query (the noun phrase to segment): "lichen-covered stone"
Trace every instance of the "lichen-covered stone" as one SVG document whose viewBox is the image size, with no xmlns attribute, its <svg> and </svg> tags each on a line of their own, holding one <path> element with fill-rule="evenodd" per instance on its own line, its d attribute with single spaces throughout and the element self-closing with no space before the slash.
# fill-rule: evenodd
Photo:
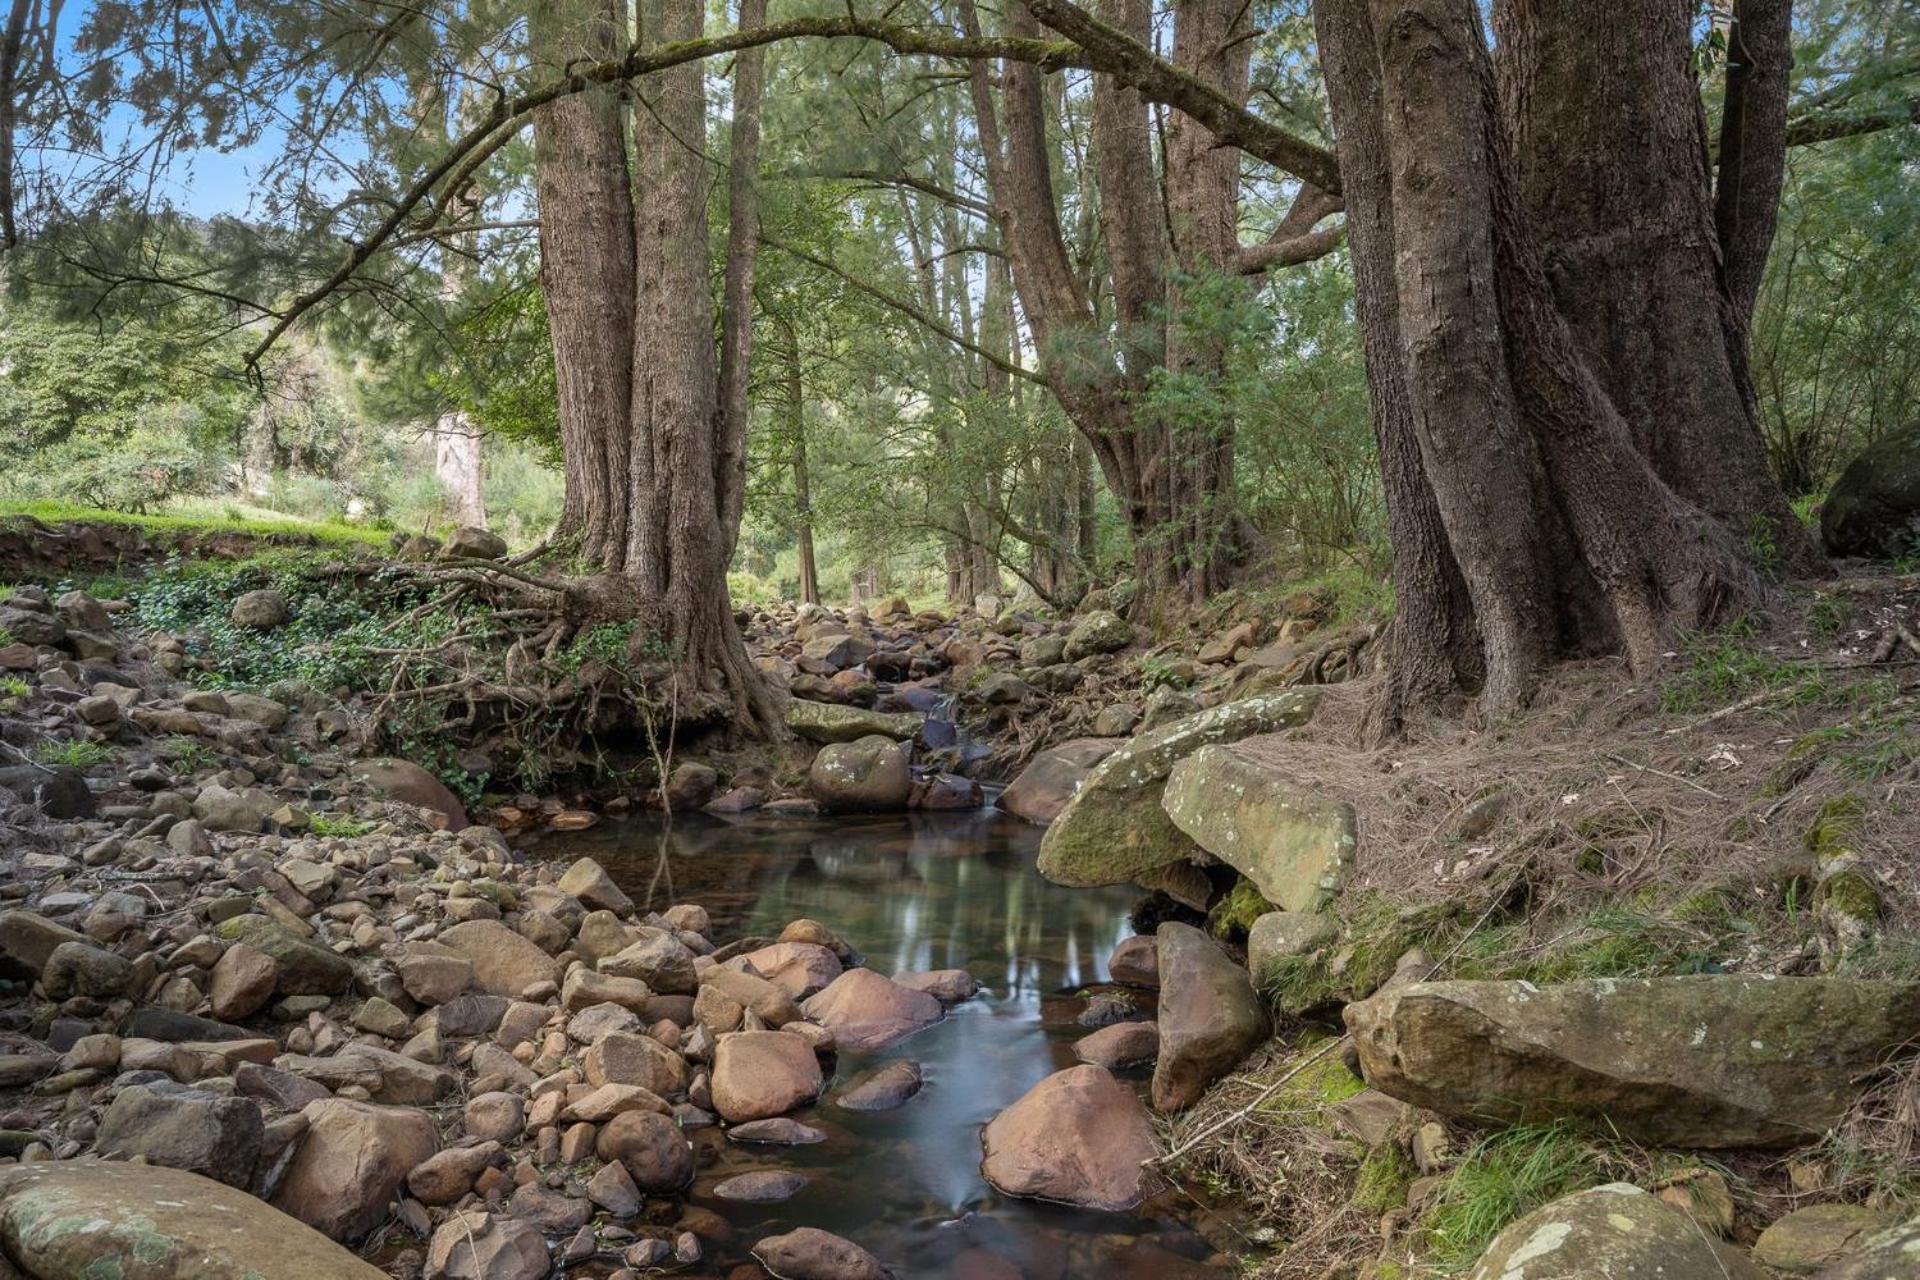
<svg viewBox="0 0 1920 1280">
<path fill-rule="evenodd" d="M 1810 1206 L 1786 1214 L 1768 1226 L 1754 1243 L 1752 1259 L 1772 1270 L 1789 1275 L 1812 1275 L 1822 1267 L 1854 1257 L 1866 1242 L 1892 1225 L 1896 1215 L 1858 1205 L 1834 1203 Z M 1920 1275 L 1920 1251 L 1916 1251 L 1913 1266 Z"/>
<path fill-rule="evenodd" d="M 1069 634 L 1063 647 L 1063 658 L 1070 663 L 1085 657 L 1115 652 L 1126 647 L 1133 642 L 1134 636 L 1132 626 L 1113 611 L 1097 610 L 1083 617 Z"/>
<path fill-rule="evenodd" d="M 1564 1196 L 1514 1223 L 1496 1237 L 1471 1273 L 1470 1280 L 1668 1280 L 1766 1280 L 1765 1274 L 1736 1250 L 1709 1238 L 1689 1217 L 1630 1184 L 1611 1184 Z"/>
<path fill-rule="evenodd" d="M 1355 815 L 1350 805 L 1331 802 L 1293 785 L 1282 772 L 1217 744 L 1201 747 L 1169 770 L 1161 805 L 1173 824 L 1205 850 L 1242 873 L 1270 903 L 1287 911 L 1318 911 L 1336 894 L 1356 848 Z"/>
<path fill-rule="evenodd" d="M 107 1276 L 115 1280 L 382 1280 L 383 1273 L 309 1227 L 243 1192 L 184 1170 L 111 1161 L 77 1160 L 26 1164 L 0 1169 L 0 1260 L 11 1261 L 28 1280 L 74 1280 Z"/>
<path fill-rule="evenodd" d="M 1776 1146 L 1815 1138 L 1838 1121 L 1858 1094 L 1857 1082 L 1920 1032 L 1920 983 L 1824 977 L 1792 978 L 1724 974 L 1642 979 L 1592 979 L 1542 987 L 1523 981 L 1419 981 L 1347 1006 L 1344 1013 L 1370 1086 L 1454 1117 L 1506 1123 L 1581 1117 L 1631 1140 L 1659 1146 L 1724 1148 Z"/>
<path fill-rule="evenodd" d="M 1296 727 L 1310 718 L 1318 696 L 1314 689 L 1296 689 L 1232 703 L 1200 712 L 1136 737 L 1095 767 L 1045 833 L 1038 862 L 1040 872 L 1058 883 L 1082 887 L 1129 882 L 1159 868 L 1200 855 L 1199 846 L 1173 823 L 1162 806 L 1163 791 L 1171 769 L 1203 746 L 1234 742 L 1253 735 Z"/>
<path fill-rule="evenodd" d="M 879 735 L 899 741 L 912 740 L 924 723 L 924 716 L 911 713 L 892 713 L 845 705 L 795 698 L 788 702 L 785 714 L 786 726 L 800 736 L 822 744 L 850 742 L 871 735 Z"/>
</svg>

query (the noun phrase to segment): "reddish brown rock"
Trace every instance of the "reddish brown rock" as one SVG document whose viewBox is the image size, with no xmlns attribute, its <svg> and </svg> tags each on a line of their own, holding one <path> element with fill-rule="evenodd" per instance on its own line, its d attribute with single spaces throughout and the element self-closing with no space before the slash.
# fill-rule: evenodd
<svg viewBox="0 0 1920 1280">
<path fill-rule="evenodd" d="M 1142 1163 L 1160 1154 L 1150 1116 L 1136 1095 L 1101 1066 L 1083 1065 L 1050 1075 L 988 1123 L 982 1131 L 982 1171 L 988 1182 L 1004 1193 L 1111 1212 L 1129 1211 L 1157 1189 L 1159 1179 Z"/>
<path fill-rule="evenodd" d="M 715 1047 L 711 1088 L 715 1111 L 732 1124 L 774 1117 L 815 1100 L 823 1085 L 823 1077 L 813 1049 L 799 1036 L 785 1031 L 738 1032 L 720 1037 Z"/>
<path fill-rule="evenodd" d="M 802 942 L 779 942 L 748 953 L 743 959 L 754 971 L 795 999 L 803 999 L 825 988 L 842 974 L 842 965 L 833 951 L 824 946 Z"/>
<path fill-rule="evenodd" d="M 856 1053 L 872 1052 L 940 1021 L 944 1012 L 940 1002 L 931 995 L 905 987 L 865 968 L 849 969 L 824 990 L 801 1004 L 806 1015 L 830 1029 L 840 1049 Z"/>
<path fill-rule="evenodd" d="M 1158 1028 L 1154 1023 L 1129 1021 L 1112 1024 L 1083 1038 L 1074 1044 L 1074 1055 L 1082 1062 L 1113 1070 L 1154 1062 L 1160 1046 Z"/>
<path fill-rule="evenodd" d="M 235 1021 L 249 1017 L 263 1007 L 271 999 L 279 979 L 280 965 L 272 956 L 243 943 L 237 943 L 228 947 L 211 970 L 211 1002 L 215 1017 L 225 1021 Z"/>
<path fill-rule="evenodd" d="M 1203 933 L 1189 925 L 1166 921 L 1158 930 L 1161 988 L 1158 1006 L 1160 1050 L 1153 1078 L 1152 1097 L 1156 1110 L 1180 1110 L 1195 1103 L 1213 1081 L 1234 1067 L 1269 1035 L 1271 1021 L 1245 970 Z"/>
<path fill-rule="evenodd" d="M 345 1241 L 358 1240 L 385 1218 L 390 1202 L 408 1174 L 438 1151 L 435 1124 L 425 1112 L 409 1108 L 380 1106 L 343 1099 L 329 1099 L 309 1105 L 303 1113 L 309 1125 L 273 1204 L 333 1238 Z"/>
<path fill-rule="evenodd" d="M 889 1273 L 870 1252 L 843 1238 L 811 1227 L 802 1227 L 786 1234 L 762 1239 L 754 1246 L 753 1255 L 773 1275 L 781 1280 L 889 1280 Z"/>
</svg>

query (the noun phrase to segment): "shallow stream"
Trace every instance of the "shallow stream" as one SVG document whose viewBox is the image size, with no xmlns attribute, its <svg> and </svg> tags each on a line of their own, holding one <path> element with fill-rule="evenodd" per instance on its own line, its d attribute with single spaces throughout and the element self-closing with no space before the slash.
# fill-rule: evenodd
<svg viewBox="0 0 1920 1280">
<path fill-rule="evenodd" d="M 717 1127 L 692 1133 L 699 1170 L 690 1203 L 724 1216 L 735 1238 L 692 1272 L 723 1275 L 763 1236 L 807 1225 L 842 1234 L 871 1250 L 901 1279 L 963 1276 L 967 1280 L 1166 1280 L 1224 1274 L 1203 1264 L 1212 1251 L 1189 1224 L 1195 1206 L 1170 1194 L 1127 1216 L 1100 1215 L 999 1196 L 979 1176 L 979 1127 L 1044 1076 L 1073 1062 L 1081 990 L 1106 980 L 1106 957 L 1127 933 L 1132 891 L 1063 889 L 1033 871 L 1039 830 L 989 809 L 971 813 L 815 820 L 781 818 L 638 820 L 543 842 L 534 856 L 597 858 L 644 909 L 694 901 L 709 909 L 719 943 L 750 934 L 776 935 L 789 920 L 809 916 L 845 937 L 879 973 L 965 967 L 984 989 L 940 1024 L 872 1055 L 839 1055 L 836 1081 L 889 1058 L 908 1057 L 922 1064 L 926 1087 L 897 1111 L 856 1115 L 825 1102 L 796 1116 L 829 1134 L 826 1143 L 799 1147 L 747 1147 L 729 1143 Z M 755 1169 L 798 1169 L 814 1180 L 793 1199 L 773 1205 L 731 1205 L 711 1195 L 718 1180 Z"/>
</svg>

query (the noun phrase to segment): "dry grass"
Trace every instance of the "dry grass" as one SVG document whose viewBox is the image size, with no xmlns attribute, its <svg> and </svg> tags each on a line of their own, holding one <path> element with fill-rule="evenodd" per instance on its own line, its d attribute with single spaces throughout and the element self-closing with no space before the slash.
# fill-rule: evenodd
<svg viewBox="0 0 1920 1280">
<path fill-rule="evenodd" d="M 1569 665 L 1523 719 L 1485 728 L 1438 720 L 1383 750 L 1360 746 L 1371 683 L 1330 686 L 1313 723 L 1301 732 L 1246 741 L 1238 749 L 1283 771 L 1303 787 L 1354 805 L 1362 838 L 1341 904 L 1343 979 L 1365 989 L 1409 945 L 1424 944 L 1446 976 L 1526 976 L 1545 981 L 1601 973 L 1842 971 L 1920 977 L 1915 859 L 1920 837 L 1920 657 L 1899 634 L 1920 631 L 1920 581 L 1911 578 L 1828 585 L 1738 629 L 1692 639 L 1659 681 L 1635 681 L 1617 661 Z M 1254 1104 L 1246 1117 L 1200 1143 L 1173 1171 L 1187 1186 L 1236 1198 L 1279 1244 L 1258 1266 L 1270 1280 L 1321 1280 L 1376 1257 L 1390 1236 L 1395 1257 L 1423 1259 L 1408 1274 L 1434 1273 L 1426 1222 L 1391 1204 L 1408 1171 L 1385 1168 L 1331 1126 L 1329 1107 L 1356 1086 L 1336 1059 L 1255 1102 L 1307 1050 L 1275 1043 L 1168 1127 L 1174 1145 Z M 1820 1147 L 1785 1158 L 1754 1155 L 1726 1169 L 1748 1231 L 1792 1208 L 1826 1199 L 1911 1204 L 1920 1190 L 1920 1066 L 1908 1059 L 1867 1092 L 1847 1125 Z M 1878 936 L 1842 957 L 1809 904 L 1817 842 L 1828 855 L 1837 840 L 1886 907 Z M 1582 1149 L 1594 1175 L 1654 1184 L 1683 1157 L 1593 1140 Z M 1465 1213 L 1494 1217 L 1510 1172 L 1480 1168 L 1486 1199 Z M 1338 1000 L 1340 983 L 1302 969 L 1274 981 Z M 1530 1169 L 1535 1146 L 1518 1133 L 1508 1163 Z M 1469 1189 L 1449 1186 L 1441 1201 L 1458 1205 Z M 1496 792 L 1497 817 L 1475 826 Z"/>
</svg>

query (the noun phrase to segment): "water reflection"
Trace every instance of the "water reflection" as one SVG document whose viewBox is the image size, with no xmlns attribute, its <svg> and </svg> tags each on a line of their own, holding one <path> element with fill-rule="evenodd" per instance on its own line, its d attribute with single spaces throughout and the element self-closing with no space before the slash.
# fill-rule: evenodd
<svg viewBox="0 0 1920 1280">
<path fill-rule="evenodd" d="M 591 854 L 644 907 L 698 901 L 713 915 L 717 938 L 776 933 L 794 918 L 812 917 L 845 936 L 879 973 L 964 967 L 985 989 L 941 1024 L 877 1054 L 840 1056 L 837 1080 L 896 1056 L 921 1062 L 927 1086 L 897 1112 L 854 1114 L 824 1104 L 799 1117 L 828 1131 L 828 1143 L 799 1149 L 742 1150 L 711 1130 L 696 1136 L 701 1166 L 694 1200 L 727 1216 L 738 1239 L 721 1262 L 740 1258 L 760 1235 L 805 1224 L 838 1231 L 868 1246 L 901 1277 L 1000 1276 L 1044 1280 L 1101 1276 L 1174 1276 L 1194 1269 L 1207 1248 L 1161 1205 L 1125 1219 L 1000 1198 L 979 1177 L 978 1127 L 1044 1076 L 1072 1062 L 1077 989 L 1106 980 L 1105 959 L 1127 932 L 1132 894 L 1125 890 L 1073 890 L 1050 884 L 1032 870 L 1038 830 L 990 811 L 816 821 L 766 818 L 639 821 L 552 840 L 536 852 L 559 860 Z M 756 1168 L 799 1168 L 815 1180 L 785 1204 L 742 1208 L 713 1200 L 707 1192 L 721 1177 Z"/>
</svg>

